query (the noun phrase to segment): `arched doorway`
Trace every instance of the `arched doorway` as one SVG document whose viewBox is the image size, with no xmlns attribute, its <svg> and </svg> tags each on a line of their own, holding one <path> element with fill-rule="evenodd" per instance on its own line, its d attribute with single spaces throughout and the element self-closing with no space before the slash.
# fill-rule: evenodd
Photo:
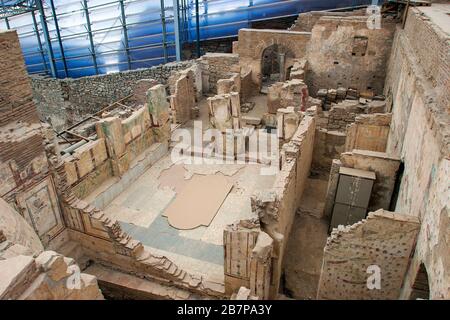
<svg viewBox="0 0 450 320">
<path fill-rule="evenodd" d="M 261 65 L 261 78 L 262 76 L 261 82 L 263 87 L 279 81 L 284 82 L 287 78 L 287 66 L 292 65 L 292 60 L 294 56 L 290 50 L 283 46 L 278 44 L 274 44 L 269 46 L 264 50 L 262 54 Z"/>
<path fill-rule="evenodd" d="M 418 300 L 416 299 L 426 300 L 430 299 L 429 288 L 428 275 L 424 264 L 422 263 L 420 267 L 416 276 L 416 278 L 412 287 L 412 291 L 410 296 L 410 300 Z"/>
</svg>

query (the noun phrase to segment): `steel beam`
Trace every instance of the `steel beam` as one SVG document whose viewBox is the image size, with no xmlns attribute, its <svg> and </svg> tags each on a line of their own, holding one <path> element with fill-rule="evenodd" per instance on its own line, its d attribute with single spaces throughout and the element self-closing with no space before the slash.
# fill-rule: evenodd
<svg viewBox="0 0 450 320">
<path fill-rule="evenodd" d="M 50 5 L 52 13 L 53 20 L 55 25 L 55 30 L 57 37 L 59 47 L 63 64 L 64 70 L 66 77 L 68 77 L 69 76 L 67 62 L 65 56 L 64 50 L 61 38 L 60 30 L 57 16 L 56 15 L 56 11 L 53 0 L 50 0 Z"/>
<path fill-rule="evenodd" d="M 11 29 L 10 26 L 9 22 L 8 17 L 6 17 L 4 18 L 7 30 L 10 30 Z"/>
<path fill-rule="evenodd" d="M 47 51 L 51 74 L 53 78 L 57 78 L 57 69 L 56 67 L 54 54 L 48 29 L 47 22 L 42 2 L 42 0 L 36 0 L 37 4 L 40 15 L 40 20 L 46 45 L 46 49 Z"/>
<path fill-rule="evenodd" d="M 125 11 L 124 0 L 119 0 L 120 7 L 121 13 L 121 19 L 124 36 L 125 52 L 126 50 L 127 61 L 128 69 L 131 70 L 131 59 L 129 49 L 129 45 L 128 32 L 126 22 L 126 16 Z"/>
<path fill-rule="evenodd" d="M 92 34 L 91 23 L 89 14 L 89 10 L 87 0 L 83 0 L 83 7 L 85 15 L 86 21 L 86 27 L 88 32 L 88 36 L 90 44 L 90 49 L 96 74 L 98 75 L 99 73 L 96 55 L 95 51 L 95 47 Z"/>
<path fill-rule="evenodd" d="M 195 4 L 196 22 L 196 48 L 197 58 L 200 58 L 201 53 L 200 48 L 200 27 L 199 8 L 199 0 L 195 0 Z"/>
<path fill-rule="evenodd" d="M 34 11 L 32 11 L 31 14 L 33 22 L 35 34 L 37 39 L 39 49 L 43 63 L 45 72 L 49 71 L 48 70 L 47 65 L 45 61 L 45 57 L 41 40 L 38 26 Z"/>
<path fill-rule="evenodd" d="M 160 0 L 161 12 L 162 33 L 163 50 L 164 58 L 165 63 L 169 62 L 168 61 L 167 40 L 166 19 L 165 16 L 165 7 L 164 0 Z"/>
<path fill-rule="evenodd" d="M 174 25 L 175 40 L 176 48 L 176 59 L 177 61 L 181 61 L 181 46 L 180 35 L 179 16 L 179 5 L 178 0 L 173 0 L 173 5 Z"/>
</svg>

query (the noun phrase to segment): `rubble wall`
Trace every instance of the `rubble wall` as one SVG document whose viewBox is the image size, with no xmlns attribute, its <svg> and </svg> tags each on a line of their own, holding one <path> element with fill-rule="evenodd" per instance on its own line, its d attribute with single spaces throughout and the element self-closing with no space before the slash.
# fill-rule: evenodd
<svg viewBox="0 0 450 320">
<path fill-rule="evenodd" d="M 95 76 L 91 76 L 74 79 L 60 79 L 56 80 L 37 76 L 32 76 L 31 81 L 33 89 L 33 97 L 38 109 L 39 113 L 43 119 L 50 119 L 54 127 L 59 130 L 81 120 L 85 117 L 98 111 L 112 103 L 132 94 L 137 81 L 144 79 L 154 79 L 163 84 L 167 83 L 172 71 L 177 70 L 181 70 L 189 67 L 193 64 L 192 60 L 165 64 L 149 68 Z"/>
</svg>

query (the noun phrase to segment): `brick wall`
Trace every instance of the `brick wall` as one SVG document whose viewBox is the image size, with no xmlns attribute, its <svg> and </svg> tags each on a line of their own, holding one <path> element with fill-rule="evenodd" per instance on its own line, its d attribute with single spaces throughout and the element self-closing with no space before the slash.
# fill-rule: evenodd
<svg viewBox="0 0 450 320">
<path fill-rule="evenodd" d="M 0 33 L 0 150 L 0 196 L 5 196 L 14 189 L 19 187 L 33 177 L 47 170 L 47 162 L 44 150 L 44 142 L 38 116 L 32 98 L 32 93 L 16 31 L 8 31 Z M 13 193 L 8 196 L 13 198 Z"/>
<path fill-rule="evenodd" d="M 36 232 L 45 246 L 59 235 L 64 228 L 59 209 L 58 201 L 51 174 L 52 167 L 58 160 L 58 147 L 55 142 L 55 138 L 50 128 L 40 123 L 35 105 L 32 99 L 32 91 L 29 78 L 26 71 L 17 33 L 13 31 L 0 32 L 0 196 L 16 208 Z"/>
<path fill-rule="evenodd" d="M 30 83 L 25 66 L 20 45 L 17 39 L 17 33 L 14 31 L 7 31 L 5 32 L 0 32 L 0 59 L 1 63 L 0 68 L 0 127 L 12 122 L 20 121 L 28 123 L 38 123 L 39 119 L 35 108 L 32 101 L 32 92 L 30 87 Z"/>
</svg>

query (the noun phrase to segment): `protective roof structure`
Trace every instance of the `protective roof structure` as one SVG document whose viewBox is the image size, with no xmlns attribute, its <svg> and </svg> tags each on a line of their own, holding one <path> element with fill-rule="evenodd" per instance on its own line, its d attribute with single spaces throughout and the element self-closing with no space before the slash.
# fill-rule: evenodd
<svg viewBox="0 0 450 320">
<path fill-rule="evenodd" d="M 196 0 L 23 0 L 0 0 L 0 29 L 17 29 L 29 73 L 51 75 L 59 78 L 70 77 L 77 77 L 143 68 L 176 60 L 178 51 L 182 44 L 196 41 L 196 28 L 197 14 Z M 251 27 L 252 22 L 295 16 L 302 12 L 359 6 L 371 4 L 374 0 L 198 0 L 198 17 L 201 41 L 236 36 L 239 29 Z"/>
</svg>

